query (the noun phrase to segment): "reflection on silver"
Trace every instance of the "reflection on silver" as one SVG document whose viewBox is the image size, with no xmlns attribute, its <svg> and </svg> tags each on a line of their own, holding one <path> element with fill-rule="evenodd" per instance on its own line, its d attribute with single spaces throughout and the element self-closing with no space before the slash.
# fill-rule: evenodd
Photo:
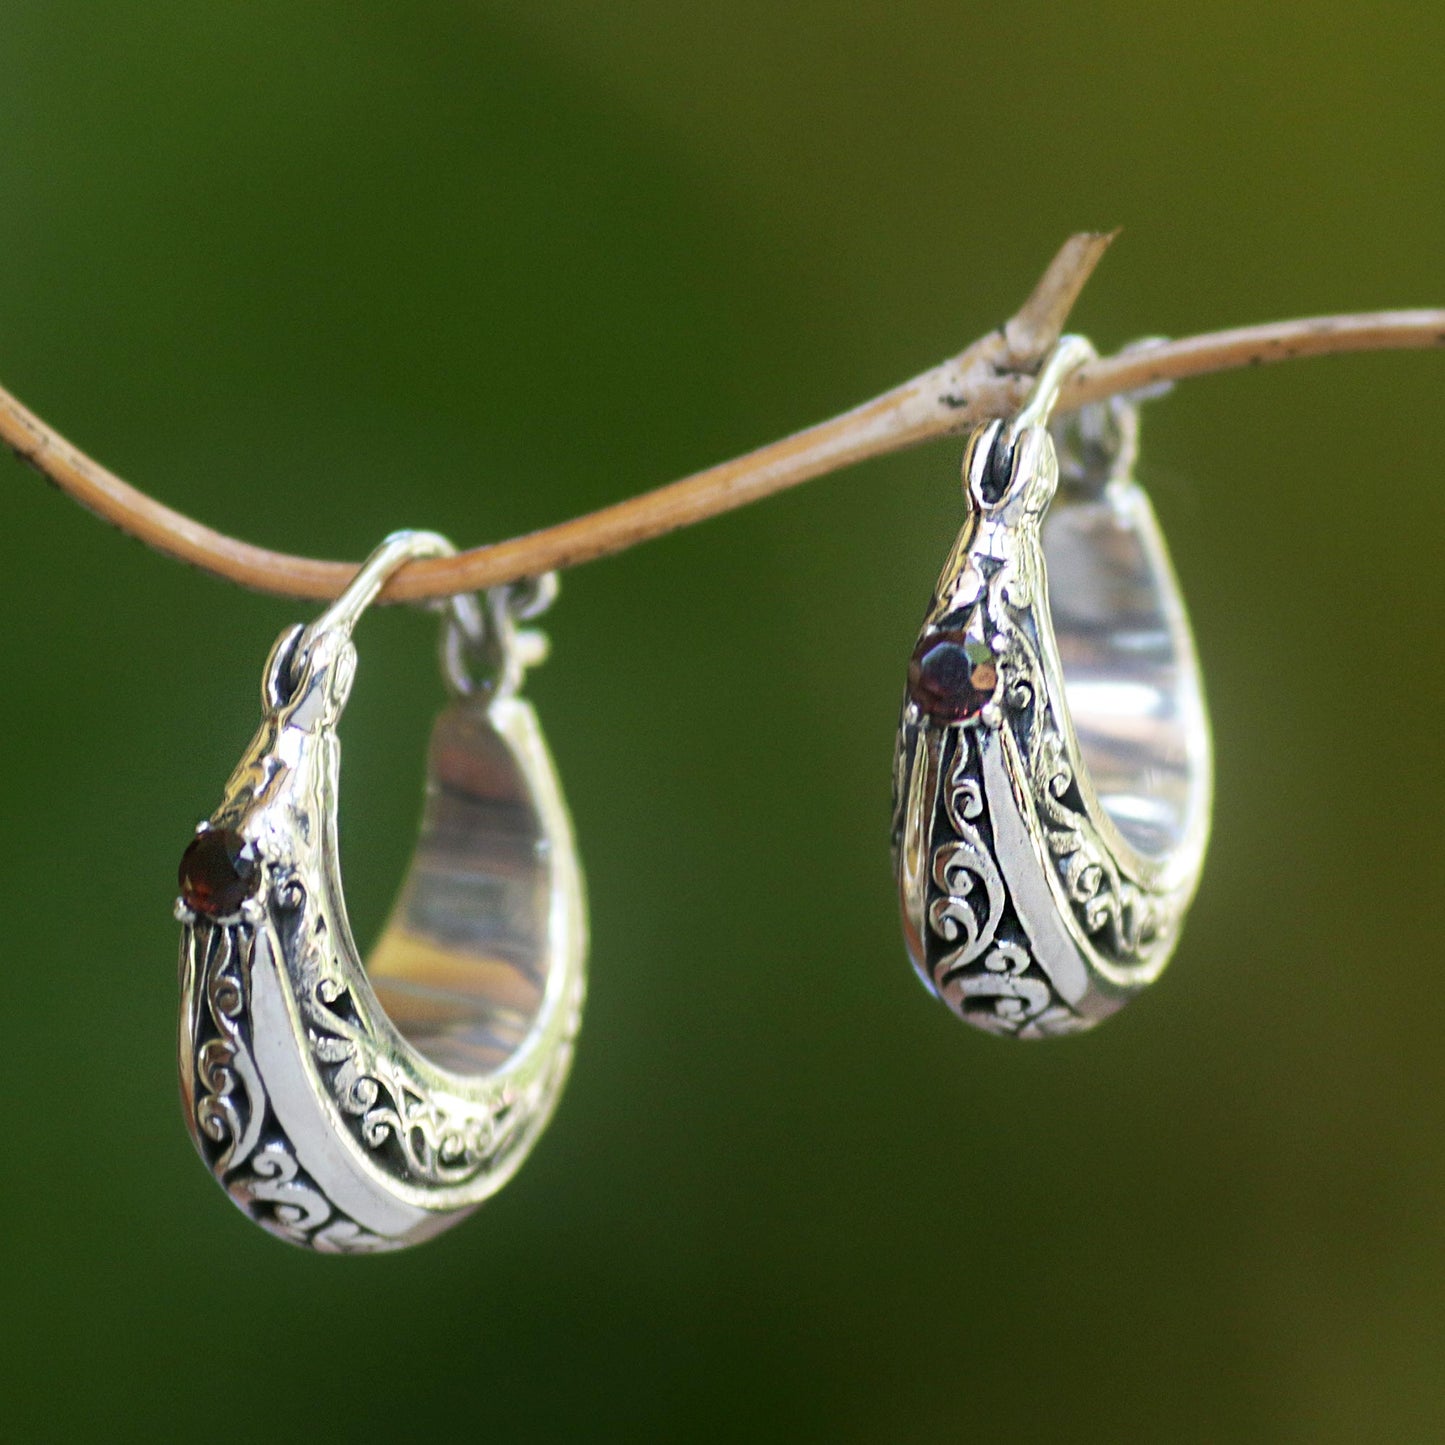
<svg viewBox="0 0 1445 1445">
<path fill-rule="evenodd" d="M 525 663 L 543 652 L 541 635 L 516 631 L 515 618 L 539 609 L 514 590 L 454 601 L 444 624 L 444 668 L 457 694 L 434 725 L 421 839 L 395 909 L 369 964 L 363 968 L 347 919 L 336 839 L 340 748 L 335 730 L 356 670 L 351 628 L 389 574 L 411 557 L 449 553 L 451 544 L 431 533 L 399 533 L 384 544 L 342 600 L 310 626 L 284 632 L 266 665 L 262 725 L 205 830 L 230 830 L 259 860 L 245 899 L 229 914 L 182 896 L 180 1062 L 183 1105 L 195 1143 L 218 1180 L 250 1218 L 280 1238 L 322 1252 L 371 1252 L 415 1243 L 458 1221 L 512 1177 L 551 1115 L 567 1075 L 583 999 L 586 927 L 583 887 L 565 804 L 534 712 L 514 694 Z"/>
<path fill-rule="evenodd" d="M 957 683 L 957 670 L 910 683 L 899 729 L 895 769 L 893 847 L 907 947 L 925 984 L 968 1023 L 1027 1039 L 1077 1031 L 1100 1021 L 1159 975 L 1172 951 L 1200 876 L 1209 828 L 1212 780 L 1209 730 L 1190 627 L 1148 498 L 1131 478 L 1137 419 L 1130 403 L 1114 401 L 1065 432 L 1065 484 L 1048 420 L 1062 380 L 1094 353 L 1081 338 L 1066 337 L 1045 365 L 1029 404 L 1013 422 L 982 427 L 970 440 L 963 468 L 969 513 L 946 563 L 920 634 L 915 663 L 940 642 L 971 648 L 969 682 Z"/>
</svg>

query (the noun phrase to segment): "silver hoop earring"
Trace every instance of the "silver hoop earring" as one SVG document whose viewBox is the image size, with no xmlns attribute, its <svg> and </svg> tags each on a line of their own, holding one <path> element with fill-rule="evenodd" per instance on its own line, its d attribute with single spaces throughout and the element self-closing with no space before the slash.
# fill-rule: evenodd
<svg viewBox="0 0 1445 1445">
<path fill-rule="evenodd" d="M 338 723 L 355 675 L 354 625 L 392 573 L 409 560 L 455 550 L 435 533 L 403 532 L 386 539 L 338 601 L 309 625 L 284 631 L 264 668 L 262 725 L 227 786 L 220 806 L 187 848 L 180 869 L 181 972 L 180 1069 L 184 1114 L 201 1157 L 236 1204 L 257 1224 L 292 1244 L 331 1253 L 371 1252 L 418 1243 L 461 1219 L 516 1172 L 552 1113 L 568 1072 L 584 993 L 586 922 L 582 881 L 566 807 L 533 709 L 515 695 L 524 667 L 544 653 L 544 639 L 515 625 L 547 605 L 555 583 L 452 600 L 443 623 L 443 670 L 455 696 L 433 726 L 422 831 L 410 871 L 368 968 L 363 967 L 348 923 L 337 846 Z"/>
<path fill-rule="evenodd" d="M 968 515 L 943 570 L 910 663 L 895 763 L 893 849 L 907 948 L 924 984 L 964 1020 L 996 1033 L 1035 1038 L 1082 1030 L 1112 1013 L 1161 974 L 1199 880 L 1208 835 L 1212 782 L 1211 743 L 1198 666 L 1183 602 L 1149 501 L 1131 477 L 1137 417 L 1131 404 L 1115 403 L 1083 413 L 1064 447 L 1064 485 L 1048 424 L 1061 384 L 1095 353 L 1081 337 L 1065 337 L 1042 367 L 1028 405 L 1010 423 L 992 422 L 973 433 L 963 462 Z"/>
</svg>

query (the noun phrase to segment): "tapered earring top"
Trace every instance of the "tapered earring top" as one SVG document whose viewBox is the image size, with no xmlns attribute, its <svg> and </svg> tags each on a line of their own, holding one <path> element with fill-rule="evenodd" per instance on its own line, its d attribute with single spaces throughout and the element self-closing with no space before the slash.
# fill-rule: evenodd
<svg viewBox="0 0 1445 1445">
<path fill-rule="evenodd" d="M 253 1221 L 291 1243 L 324 1252 L 371 1252 L 419 1242 L 458 1220 L 507 1181 L 528 1155 L 555 1107 L 569 1069 L 585 986 L 586 910 L 570 820 L 535 713 L 517 694 L 524 665 L 542 653 L 537 636 L 517 629 L 517 618 L 538 612 L 556 589 L 516 587 L 447 603 L 443 625 L 444 673 L 455 695 L 434 726 L 421 838 L 388 924 L 364 967 L 348 921 L 341 879 L 338 815 L 340 744 L 336 731 L 356 674 L 355 624 L 395 570 L 414 557 L 448 554 L 447 539 L 414 531 L 388 537 L 336 602 L 311 623 L 284 631 L 264 668 L 262 724 L 215 810 L 182 857 L 177 913 L 183 925 L 180 1065 L 183 1106 L 197 1149 L 232 1199 Z"/>
<path fill-rule="evenodd" d="M 1212 759 L 1201 679 L 1183 601 L 1149 502 L 1131 475 L 1136 418 L 1122 417 L 1113 454 L 1078 486 L 1081 470 L 1071 456 L 1071 485 L 1061 491 L 1059 459 L 1047 425 L 1064 380 L 1095 354 L 1083 338 L 1064 337 L 1040 369 L 1031 397 L 1016 417 L 980 428 L 970 439 L 963 462 L 968 513 L 947 559 L 910 660 L 895 766 L 893 847 L 906 944 L 924 984 L 965 1020 L 991 1031 L 1029 1038 L 1078 1031 L 1109 1015 L 1158 975 L 1172 953 L 1202 868 L 1211 805 Z"/>
</svg>

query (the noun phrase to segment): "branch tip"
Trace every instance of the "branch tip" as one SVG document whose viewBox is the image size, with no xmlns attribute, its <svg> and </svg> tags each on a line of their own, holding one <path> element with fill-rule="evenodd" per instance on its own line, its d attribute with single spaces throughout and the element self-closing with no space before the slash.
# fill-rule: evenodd
<svg viewBox="0 0 1445 1445">
<path fill-rule="evenodd" d="M 1011 356 L 1018 361 L 1031 364 L 1039 360 L 1057 341 L 1080 294 L 1119 232 L 1118 228 L 1108 232 L 1078 232 L 1068 238 L 1050 263 L 1030 295 L 1003 330 Z"/>
</svg>

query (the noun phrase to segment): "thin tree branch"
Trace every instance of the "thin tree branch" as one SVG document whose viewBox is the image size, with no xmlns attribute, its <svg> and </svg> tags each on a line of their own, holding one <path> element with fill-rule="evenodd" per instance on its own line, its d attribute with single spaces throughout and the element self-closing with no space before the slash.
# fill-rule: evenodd
<svg viewBox="0 0 1445 1445">
<path fill-rule="evenodd" d="M 398 573 L 385 595 L 388 600 L 416 600 L 486 587 L 603 557 L 851 465 L 962 431 L 1019 408 L 1028 390 L 1029 374 L 1058 337 L 1074 302 L 1113 238 L 1111 234 L 1081 233 L 1068 239 L 1015 317 L 949 360 L 858 408 L 738 458 L 560 525 L 447 558 L 417 561 Z M 154 549 L 255 590 L 321 600 L 337 596 L 355 572 L 355 564 L 321 561 L 273 552 L 219 533 L 153 499 L 101 467 L 0 388 L 0 442 L 91 511 Z M 1445 347 L 1445 308 L 1322 317 L 1219 332 L 1122 352 L 1084 367 L 1062 391 L 1060 410 L 1167 381 L 1254 364 L 1359 350 Z"/>
</svg>

